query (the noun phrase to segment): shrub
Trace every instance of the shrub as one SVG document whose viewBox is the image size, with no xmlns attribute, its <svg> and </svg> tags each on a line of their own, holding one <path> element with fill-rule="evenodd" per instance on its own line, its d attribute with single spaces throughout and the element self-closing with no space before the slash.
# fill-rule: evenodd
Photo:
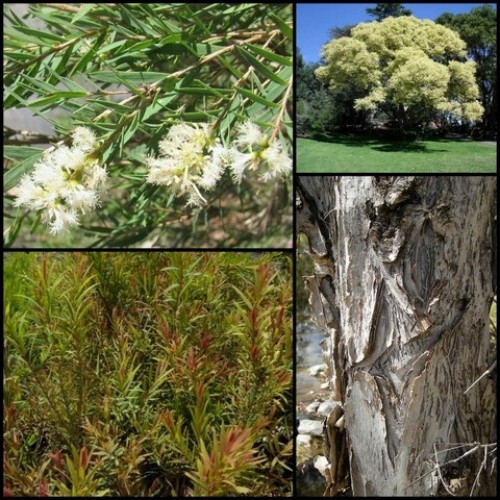
<svg viewBox="0 0 500 500">
<path fill-rule="evenodd" d="M 6 284 L 4 356 L 4 487 L 15 495 L 112 496 L 291 495 L 292 473 L 292 286 L 290 257 L 279 253 L 117 253 L 31 253 L 28 262 L 20 252 L 6 257 Z M 17 295 L 14 291 L 19 279 L 25 284 Z"/>
</svg>

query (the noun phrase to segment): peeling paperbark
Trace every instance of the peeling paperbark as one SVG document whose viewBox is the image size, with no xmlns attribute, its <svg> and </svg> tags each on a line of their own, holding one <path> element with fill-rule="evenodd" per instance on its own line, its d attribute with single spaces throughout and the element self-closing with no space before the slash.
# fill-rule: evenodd
<svg viewBox="0 0 500 500">
<path fill-rule="evenodd" d="M 315 265 L 314 275 L 305 278 L 314 316 L 327 335 L 327 356 L 333 400 L 343 403 L 353 496 L 434 495 L 438 493 L 435 450 L 452 449 L 454 443 L 491 443 L 496 441 L 495 383 L 486 377 L 465 395 L 465 391 L 488 367 L 488 312 L 496 287 L 496 234 L 495 230 L 496 182 L 495 177 L 433 176 L 388 177 L 384 176 L 300 176 L 298 180 L 297 230 L 307 235 Z M 462 482 L 470 493 L 483 457 L 482 453 L 474 453 L 455 464 L 471 473 Z M 472 495 L 496 494 L 496 467 L 493 476 L 483 474 Z M 327 493 L 335 496 L 345 485 L 345 478 L 330 470 L 332 478 Z M 466 452 L 464 448 L 437 455 L 440 464 Z M 337 464 L 343 457 L 329 459 Z"/>
</svg>

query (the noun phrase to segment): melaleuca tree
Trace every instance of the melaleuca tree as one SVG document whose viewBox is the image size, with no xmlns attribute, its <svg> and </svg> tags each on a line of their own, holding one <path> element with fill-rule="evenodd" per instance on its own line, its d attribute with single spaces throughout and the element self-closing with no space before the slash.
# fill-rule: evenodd
<svg viewBox="0 0 500 500">
<path fill-rule="evenodd" d="M 467 120 L 479 120 L 484 110 L 478 100 L 479 92 L 474 78 L 475 62 L 466 60 L 465 44 L 455 32 L 428 20 L 420 20 L 413 17 L 390 17 L 381 22 L 362 23 L 351 30 L 351 36 L 330 41 L 322 48 L 322 56 L 325 64 L 315 71 L 320 80 L 327 82 L 333 91 L 344 91 L 350 88 L 361 94 L 355 100 L 354 109 L 369 111 L 374 114 L 382 111 L 398 122 L 402 129 L 413 129 L 426 124 L 437 113 L 445 113 Z"/>
<path fill-rule="evenodd" d="M 341 90 L 337 89 L 334 93 L 329 89 L 329 94 L 333 102 L 334 114 L 333 123 L 338 127 L 344 128 L 354 126 L 362 126 L 366 125 L 369 113 L 365 110 L 358 110 L 354 109 L 355 99 L 362 97 L 362 92 L 354 87 L 346 87 Z M 344 26 L 331 28 L 329 31 L 330 40 L 351 36 L 351 30 L 356 26 L 348 24 Z M 328 88 L 328 83 L 323 83 L 324 88 Z"/>
<path fill-rule="evenodd" d="M 4 212 L 7 224 L 3 243 L 8 246 L 173 246 L 286 245 L 290 240 L 291 216 L 290 188 L 292 123 L 291 114 L 293 60 L 292 35 L 292 13 L 291 4 L 186 4 L 31 4 L 27 16 L 38 23 L 36 28 L 7 8 L 4 12 L 4 109 L 27 109 L 50 122 L 55 134 L 46 136 L 4 127 Z M 48 112 L 54 109 L 66 111 L 65 117 L 56 120 Z"/>
<path fill-rule="evenodd" d="M 496 178 L 489 176 L 297 176 L 297 233 L 307 235 L 309 255 L 314 261 L 313 270 L 304 278 L 313 317 L 327 337 L 322 342 L 333 409 L 325 420 L 324 449 L 328 460 L 325 496 L 382 497 L 496 496 L 496 377 L 491 373 L 496 365 L 496 335 L 489 330 L 491 304 L 496 292 L 497 237 L 496 232 Z"/>
</svg>

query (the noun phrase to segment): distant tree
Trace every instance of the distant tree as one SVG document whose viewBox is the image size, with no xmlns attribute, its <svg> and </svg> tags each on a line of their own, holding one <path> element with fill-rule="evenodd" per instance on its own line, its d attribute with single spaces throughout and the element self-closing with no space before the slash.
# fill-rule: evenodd
<svg viewBox="0 0 500 500">
<path fill-rule="evenodd" d="M 367 8 L 366 10 L 369 15 L 375 18 L 376 21 L 381 21 L 388 17 L 393 17 L 408 16 L 412 15 L 412 11 L 406 8 L 400 3 L 377 3 L 375 8 Z"/>
<path fill-rule="evenodd" d="M 306 63 L 299 49 L 296 50 L 296 64 L 297 82 L 296 93 L 297 109 L 296 130 L 299 135 L 304 135 L 312 131 L 317 130 L 323 131 L 331 126 L 336 112 L 334 99 L 330 91 L 319 81 L 315 75 L 315 71 L 319 65 L 318 63 Z"/>
<path fill-rule="evenodd" d="M 480 94 L 474 78 L 475 64 L 472 60 L 463 62 L 466 45 L 454 31 L 429 20 L 420 20 L 414 17 L 390 17 L 381 22 L 361 23 L 351 30 L 352 36 L 329 41 L 322 49 L 323 66 L 316 70 L 316 76 L 334 92 L 357 92 L 353 110 L 369 112 L 373 114 L 383 112 L 397 122 L 402 130 L 412 130 L 424 126 L 438 113 L 446 113 L 467 120 L 480 120 L 484 109 L 477 100 Z"/>
<path fill-rule="evenodd" d="M 329 33 L 330 39 L 334 39 L 344 37 L 350 37 L 351 35 L 351 30 L 356 26 L 354 25 L 346 25 L 342 27 L 334 27 L 329 29 Z"/>
<path fill-rule="evenodd" d="M 314 70 L 320 65 L 317 63 L 306 63 L 299 49 L 297 47 L 296 54 L 296 67 L 297 77 L 296 100 L 309 100 L 313 94 L 321 88 L 321 84 L 314 74 Z"/>
<path fill-rule="evenodd" d="M 481 104 L 485 109 L 483 120 L 484 127 L 488 129 L 495 129 L 497 121 L 496 114 L 497 92 L 496 86 L 497 82 L 497 64 L 496 60 L 497 52 L 496 38 L 497 34 L 497 12 L 489 5 L 482 5 L 465 14 L 457 14 L 445 13 L 436 19 L 437 23 L 444 25 L 458 32 L 467 45 L 467 54 L 476 62 L 476 80 L 479 87 Z"/>
</svg>

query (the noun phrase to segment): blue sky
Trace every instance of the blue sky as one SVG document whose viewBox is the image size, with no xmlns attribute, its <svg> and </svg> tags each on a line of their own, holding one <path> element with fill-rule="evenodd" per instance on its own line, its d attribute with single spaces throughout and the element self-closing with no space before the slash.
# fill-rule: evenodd
<svg viewBox="0 0 500 500">
<path fill-rule="evenodd" d="M 297 44 L 306 62 L 319 62 L 321 48 L 329 39 L 329 30 L 334 27 L 340 27 L 350 24 L 374 21 L 366 12 L 367 7 L 375 7 L 377 4 L 347 4 L 339 3 L 317 4 L 302 4 L 298 3 L 296 9 L 296 22 Z M 454 14 L 470 12 L 474 8 L 484 4 L 482 3 L 453 4 L 449 3 L 438 4 L 428 3 L 404 3 L 403 6 L 410 9 L 415 17 L 426 19 L 435 19 L 445 12 L 449 12 Z M 496 10 L 496 4 L 491 4 Z"/>
</svg>

